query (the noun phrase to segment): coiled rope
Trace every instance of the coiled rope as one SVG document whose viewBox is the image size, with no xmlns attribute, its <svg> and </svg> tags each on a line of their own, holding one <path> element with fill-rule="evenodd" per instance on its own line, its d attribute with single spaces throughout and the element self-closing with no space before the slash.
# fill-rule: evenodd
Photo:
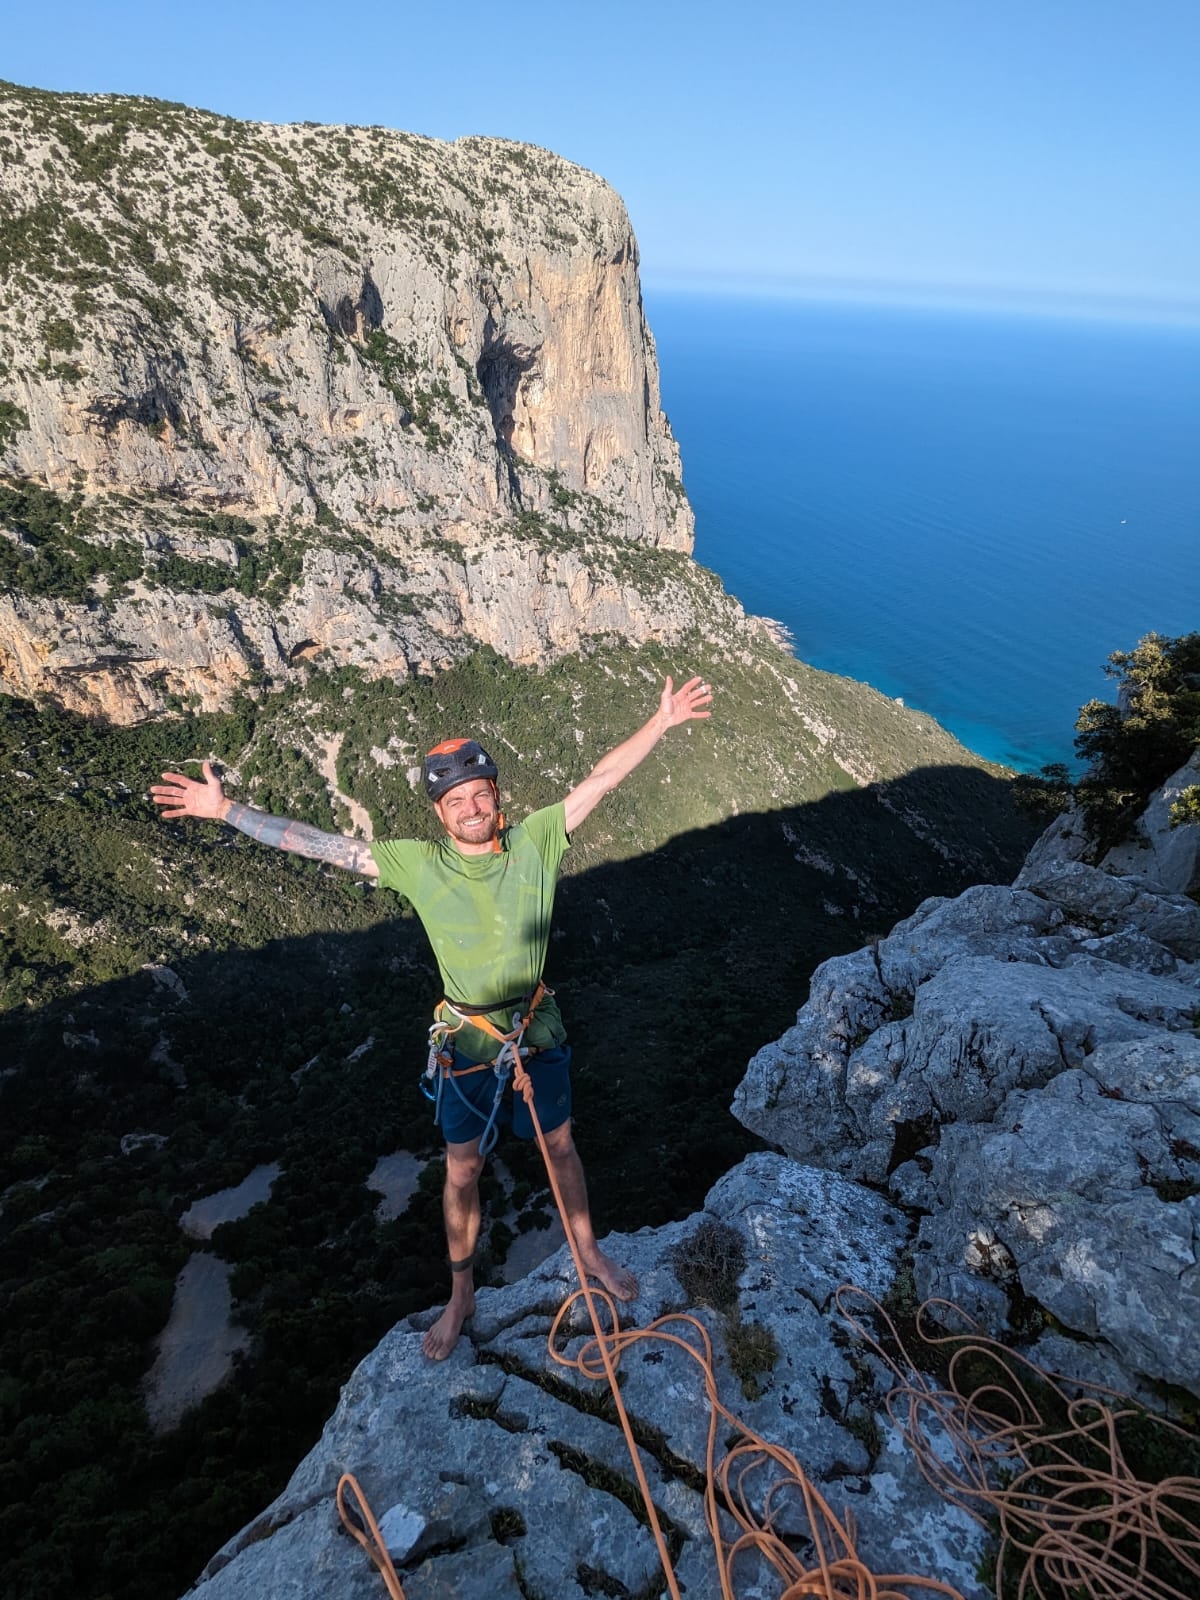
<svg viewBox="0 0 1200 1600">
<path fill-rule="evenodd" d="M 1055 1375 L 989 1337 L 960 1308 L 945 1300 L 932 1299 L 917 1309 L 915 1330 L 922 1343 L 945 1354 L 946 1378 L 941 1387 L 921 1374 L 890 1316 L 869 1294 L 845 1285 L 835 1295 L 838 1310 L 897 1380 L 887 1399 L 887 1412 L 913 1452 L 925 1478 L 941 1495 L 986 1526 L 997 1517 L 1001 1534 L 995 1569 L 996 1592 L 1052 1600 L 1195 1600 L 1200 1593 L 1200 1477 L 1174 1476 L 1155 1483 L 1137 1476 L 1121 1443 L 1122 1424 L 1136 1422 L 1194 1445 L 1195 1436 L 1101 1385 Z M 886 1331 L 878 1337 L 863 1318 L 864 1312 Z"/>
</svg>

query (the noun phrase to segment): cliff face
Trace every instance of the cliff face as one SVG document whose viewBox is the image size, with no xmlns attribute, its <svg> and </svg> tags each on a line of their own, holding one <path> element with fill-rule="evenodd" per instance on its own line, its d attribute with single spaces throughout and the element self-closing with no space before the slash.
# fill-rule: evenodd
<svg viewBox="0 0 1200 1600">
<path fill-rule="evenodd" d="M 657 362 L 641 306 L 635 241 L 621 200 L 598 178 L 547 152 L 498 140 L 436 141 L 381 129 L 252 126 L 176 106 L 119 97 L 58 96 L 8 87 L 0 92 L 0 272 L 0 471 L 63 497 L 55 547 L 68 543 L 89 591 L 72 597 L 43 573 L 0 609 L 0 679 L 21 692 L 50 691 L 65 704 L 130 721 L 162 708 L 168 693 L 215 705 L 252 672 L 285 673 L 298 651 L 400 673 L 455 656 L 465 635 L 522 661 L 547 660 L 582 632 L 618 631 L 639 642 L 695 621 L 685 605 L 649 616 L 619 558 L 624 548 L 690 552 L 692 528 L 676 446 L 660 407 Z M 233 588 L 239 559 L 265 567 L 268 547 L 288 577 L 257 610 Z M 204 565 L 209 595 L 233 594 L 220 622 L 162 562 L 172 556 Z M 27 569 L 42 526 L 8 505 L 1 520 Z M 569 552 L 589 541 L 602 553 L 594 579 Z"/>
<path fill-rule="evenodd" d="M 953 1299 L 998 1333 L 1010 1335 L 1033 1301 L 1080 1341 L 1097 1340 L 1088 1355 L 1056 1348 L 1050 1363 L 1068 1358 L 1122 1390 L 1148 1378 L 1200 1394 L 1200 1368 L 1194 1332 L 1200 1296 L 1200 908 L 1188 893 L 1199 827 L 1182 828 L 1169 851 L 1162 799 L 1189 780 L 1189 765 L 1151 801 L 1139 830 L 1141 874 L 1130 873 L 1128 853 L 1111 852 L 1100 868 L 1080 858 L 1086 844 L 1079 826 L 1055 824 L 1035 847 L 1013 886 L 980 885 L 953 899 L 931 899 L 874 946 L 821 965 L 793 1028 L 754 1056 L 734 1099 L 735 1116 L 791 1155 L 879 1185 L 920 1214 L 914 1270 L 919 1292 Z"/>
</svg>

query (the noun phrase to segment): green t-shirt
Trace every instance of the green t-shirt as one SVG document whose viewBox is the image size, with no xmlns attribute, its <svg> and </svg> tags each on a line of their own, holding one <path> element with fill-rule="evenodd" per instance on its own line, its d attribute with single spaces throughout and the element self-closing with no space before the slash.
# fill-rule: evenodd
<svg viewBox="0 0 1200 1600">
<path fill-rule="evenodd" d="M 421 919 L 436 958 L 447 998 L 475 1006 L 531 994 L 541 977 L 547 953 L 555 889 L 561 860 L 569 847 L 562 801 L 501 832 L 501 851 L 477 855 L 462 855 L 447 836 L 434 844 L 413 840 L 375 841 L 371 847 L 381 885 L 405 896 Z M 530 1046 L 545 1048 L 562 1042 L 566 1035 L 554 999 L 544 998 L 525 1037 Z M 473 1061 L 491 1060 L 499 1047 L 494 1039 L 468 1022 L 455 1036 L 455 1048 Z M 511 1028 L 511 1012 L 496 1011 L 487 1018 L 505 1033 Z"/>
</svg>

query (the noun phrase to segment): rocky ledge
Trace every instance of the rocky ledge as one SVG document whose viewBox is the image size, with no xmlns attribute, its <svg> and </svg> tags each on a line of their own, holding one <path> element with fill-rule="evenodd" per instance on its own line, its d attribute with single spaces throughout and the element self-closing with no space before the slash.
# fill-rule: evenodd
<svg viewBox="0 0 1200 1600">
<path fill-rule="evenodd" d="M 1125 855 L 1097 867 L 1077 858 L 1079 830 L 1057 826 L 1033 852 L 1013 887 L 979 886 L 952 900 L 928 900 L 885 940 L 819 967 L 794 1028 L 754 1057 L 734 1100 L 735 1115 L 791 1156 L 873 1184 L 919 1215 L 914 1272 L 919 1293 L 953 1298 L 1000 1335 L 1027 1321 L 1030 1302 L 1077 1341 L 1077 1356 L 1131 1388 L 1144 1378 L 1200 1394 L 1200 1360 L 1194 1334 L 1200 1303 L 1200 908 L 1177 884 L 1191 881 L 1194 856 L 1178 840 L 1175 882 L 1129 873 Z M 1140 854 L 1161 867 L 1167 855 L 1144 843 Z"/>
<path fill-rule="evenodd" d="M 516 1285 L 482 1292 L 469 1334 L 443 1366 L 422 1357 L 420 1329 L 402 1324 L 357 1368 L 319 1442 L 273 1505 L 215 1556 L 193 1592 L 199 1600 L 275 1599 L 376 1600 L 384 1585 L 362 1551 L 339 1527 L 334 1495 L 341 1472 L 355 1473 L 379 1521 L 410 1600 L 541 1597 L 568 1600 L 658 1594 L 661 1569 L 621 1432 L 602 1399 L 605 1390 L 557 1364 L 546 1351 L 549 1323 L 576 1282 L 564 1249 Z M 752 1156 L 713 1187 L 701 1216 L 608 1242 L 640 1277 L 640 1296 L 623 1320 L 642 1326 L 687 1304 L 696 1281 L 681 1265 L 701 1228 L 734 1231 L 743 1262 L 724 1310 L 695 1309 L 712 1338 L 719 1395 L 747 1425 L 796 1456 L 837 1515 L 852 1511 L 858 1555 L 877 1572 L 927 1572 L 955 1583 L 970 1600 L 987 1593 L 976 1577 L 984 1533 L 968 1516 L 938 1498 L 880 1410 L 883 1372 L 852 1341 L 830 1305 L 837 1286 L 850 1279 L 878 1296 L 890 1292 L 909 1237 L 907 1218 L 881 1196 L 832 1174 L 765 1153 Z M 701 1372 L 666 1340 L 635 1344 L 622 1358 L 622 1392 L 681 1587 L 696 1596 L 720 1589 L 701 1496 L 709 1416 Z M 810 1550 L 798 1505 L 784 1508 L 780 1529 L 804 1560 Z M 742 1595 L 768 1594 L 756 1557 L 747 1556 L 736 1569 Z M 586 1312 L 577 1305 L 563 1353 L 574 1356 L 583 1341 Z M 746 1351 L 773 1351 L 751 1372 Z"/>
</svg>

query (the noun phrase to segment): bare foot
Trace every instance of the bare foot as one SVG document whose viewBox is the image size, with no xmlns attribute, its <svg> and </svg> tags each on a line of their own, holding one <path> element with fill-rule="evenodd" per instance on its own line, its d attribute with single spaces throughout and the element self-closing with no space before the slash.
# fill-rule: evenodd
<svg viewBox="0 0 1200 1600">
<path fill-rule="evenodd" d="M 454 1349 L 459 1339 L 464 1322 L 472 1315 L 475 1309 L 475 1299 L 473 1292 L 468 1297 L 458 1299 L 452 1298 L 441 1315 L 426 1333 L 423 1343 L 423 1352 L 427 1358 L 437 1361 L 445 1360 Z"/>
<path fill-rule="evenodd" d="M 583 1264 L 589 1276 L 598 1278 L 603 1286 L 619 1300 L 629 1301 L 635 1298 L 639 1288 L 637 1280 L 631 1272 L 597 1249 L 594 1254 L 584 1258 Z"/>
</svg>

